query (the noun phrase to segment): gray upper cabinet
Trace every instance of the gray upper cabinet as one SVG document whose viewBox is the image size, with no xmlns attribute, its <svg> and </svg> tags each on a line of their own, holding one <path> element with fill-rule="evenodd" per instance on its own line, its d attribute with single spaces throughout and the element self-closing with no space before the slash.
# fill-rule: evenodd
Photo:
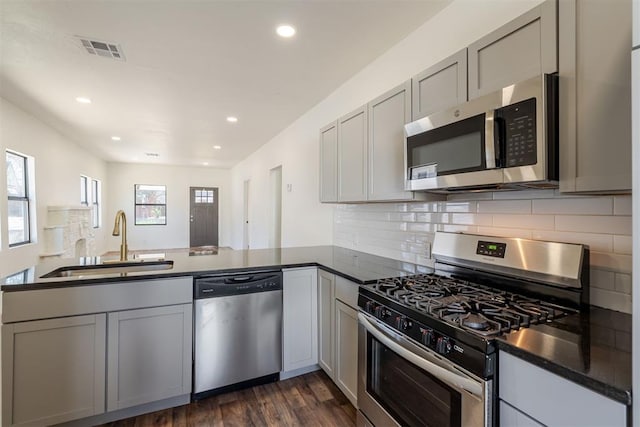
<svg viewBox="0 0 640 427">
<path fill-rule="evenodd" d="M 545 73 L 552 73 L 558 70 L 557 53 L 557 4 L 555 0 L 547 1 L 515 19 L 472 44 L 468 47 L 469 75 L 469 99 L 483 95 L 520 81 Z"/>
<path fill-rule="evenodd" d="M 630 0 L 604 2 L 599 0 L 564 0 L 559 3 L 559 57 L 560 95 L 560 191 L 565 192 L 624 192 L 631 190 L 631 61 L 629 50 L 632 40 L 632 5 Z"/>
<path fill-rule="evenodd" d="M 416 120 L 435 112 L 441 111 L 467 101 L 467 50 L 466 48 L 453 55 L 428 68 L 428 69 L 413 77 L 412 82 L 412 120 Z"/>
<path fill-rule="evenodd" d="M 369 166 L 368 201 L 411 199 L 413 193 L 404 190 L 405 181 L 404 162 L 404 124 L 411 121 L 411 82 L 410 80 L 368 103 L 369 142 L 368 146 Z"/>
<path fill-rule="evenodd" d="M 367 176 L 368 172 L 367 151 L 368 140 L 367 127 L 367 112 L 366 105 L 338 119 L 338 202 L 352 202 L 365 201 L 367 197 Z"/>
<path fill-rule="evenodd" d="M 335 121 L 320 130 L 320 169 L 319 173 L 320 189 L 320 202 L 338 202 L 338 175 L 337 168 L 338 146 L 338 132 L 337 121 Z"/>
</svg>

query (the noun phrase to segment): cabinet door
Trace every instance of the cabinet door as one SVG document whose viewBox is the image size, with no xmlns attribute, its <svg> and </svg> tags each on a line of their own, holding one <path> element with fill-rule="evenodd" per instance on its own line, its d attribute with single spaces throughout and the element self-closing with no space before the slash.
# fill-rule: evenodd
<svg viewBox="0 0 640 427">
<path fill-rule="evenodd" d="M 633 42 L 633 46 L 636 47 L 640 46 L 640 0 L 633 0 Z"/>
<path fill-rule="evenodd" d="M 358 350 L 358 324 L 357 311 L 338 300 L 335 301 L 336 355 L 335 382 L 355 407 L 357 408 L 357 392 Z"/>
<path fill-rule="evenodd" d="M 500 427 L 542 427 L 544 426 L 501 400 L 499 406 L 499 415 Z"/>
<path fill-rule="evenodd" d="M 179 305 L 117 312 L 108 314 L 109 333 L 108 340 L 108 383 L 107 410 L 111 411 L 190 393 L 191 389 L 192 335 L 192 304 Z"/>
<path fill-rule="evenodd" d="M 413 77 L 412 82 L 413 97 L 412 120 L 416 120 L 431 114 L 457 105 L 467 100 L 467 50 L 466 48 L 430 67 L 421 73 Z"/>
<path fill-rule="evenodd" d="M 505 402 L 543 424 L 549 426 L 627 426 L 627 407 L 620 403 L 512 355 L 501 351 L 499 354 L 498 383 L 499 398 Z"/>
<path fill-rule="evenodd" d="M 9 324 L 2 325 L 2 425 L 51 425 L 103 413 L 105 409 L 105 362 L 106 320 L 103 314 Z"/>
<path fill-rule="evenodd" d="M 411 80 L 385 93 L 368 104 L 368 117 L 369 131 L 368 148 L 369 166 L 368 200 L 373 201 L 411 199 L 412 193 L 404 190 L 405 181 L 404 160 L 404 124 L 411 121 Z"/>
<path fill-rule="evenodd" d="M 510 85 L 544 73 L 552 73 L 557 71 L 557 6 L 555 0 L 549 0 L 545 2 L 470 45 L 468 49 L 469 71 L 469 99 L 483 95 Z"/>
<path fill-rule="evenodd" d="M 559 5 L 559 24 L 561 29 L 559 42 L 560 114 L 559 130 L 560 146 L 560 191 L 565 192 L 596 192 L 627 191 L 631 189 L 631 61 L 628 47 L 631 43 L 631 0 L 605 2 L 594 0 L 562 0 Z"/>
<path fill-rule="evenodd" d="M 333 122 L 320 130 L 320 202 L 337 202 L 338 198 L 337 189 L 338 169 L 337 171 L 338 148 L 338 137 L 337 122 Z"/>
<path fill-rule="evenodd" d="M 318 295 L 317 284 L 317 268 L 284 270 L 283 272 L 283 370 L 287 372 L 312 366 L 318 364 L 318 330 L 317 299 Z"/>
<path fill-rule="evenodd" d="M 338 126 L 338 200 L 342 202 L 350 202 L 365 201 L 367 197 L 367 139 L 367 110 L 365 105 L 357 110 L 339 119 Z"/>
<path fill-rule="evenodd" d="M 319 269 L 318 272 L 318 324 L 319 322 L 318 362 L 322 369 L 327 373 L 330 378 L 334 379 L 334 347 L 333 343 L 334 339 L 334 301 L 335 275 Z"/>
</svg>

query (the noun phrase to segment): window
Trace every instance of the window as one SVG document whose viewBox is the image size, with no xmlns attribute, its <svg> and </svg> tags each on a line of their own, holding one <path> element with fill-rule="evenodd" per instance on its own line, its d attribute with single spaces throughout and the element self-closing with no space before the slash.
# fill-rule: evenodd
<svg viewBox="0 0 640 427">
<path fill-rule="evenodd" d="M 101 184 L 99 180 L 92 179 L 91 184 L 91 198 L 93 207 L 92 214 L 92 220 L 94 228 L 99 228 L 101 225 L 101 217 L 100 213 L 101 203 Z"/>
<path fill-rule="evenodd" d="M 27 157 L 13 152 L 6 151 L 7 175 L 8 215 L 8 234 L 9 246 L 15 246 L 31 242 L 30 217 L 29 180 L 28 161 Z"/>
<path fill-rule="evenodd" d="M 147 185 L 135 184 L 135 225 L 166 225 L 166 186 L 160 185 Z"/>
<path fill-rule="evenodd" d="M 88 182 L 89 178 L 86 176 L 80 176 L 80 203 L 83 205 L 88 206 Z"/>
<path fill-rule="evenodd" d="M 214 203 L 214 191 L 212 190 L 208 190 L 202 189 L 204 190 L 195 190 L 195 198 L 194 202 L 200 204 L 205 203 L 210 204 Z"/>
</svg>

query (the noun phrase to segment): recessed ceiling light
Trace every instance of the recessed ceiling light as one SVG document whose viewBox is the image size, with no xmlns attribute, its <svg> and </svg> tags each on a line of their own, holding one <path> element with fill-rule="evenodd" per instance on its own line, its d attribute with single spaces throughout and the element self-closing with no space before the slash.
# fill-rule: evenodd
<svg viewBox="0 0 640 427">
<path fill-rule="evenodd" d="M 121 137 L 117 136 L 113 136 L 110 138 L 114 141 L 120 141 L 121 139 Z"/>
<path fill-rule="evenodd" d="M 292 37 L 296 32 L 295 28 L 289 25 L 281 25 L 277 27 L 276 31 L 279 36 L 286 38 Z"/>
<path fill-rule="evenodd" d="M 203 162 L 204 167 L 205 166 L 208 166 L 210 164 L 207 162 Z"/>
<path fill-rule="evenodd" d="M 91 99 L 86 97 L 76 97 L 76 101 L 79 103 L 86 104 L 91 104 Z"/>
<path fill-rule="evenodd" d="M 213 149 L 218 150 L 220 150 L 222 147 L 218 145 L 214 145 L 213 148 Z"/>
<path fill-rule="evenodd" d="M 226 118 L 227 121 L 233 123 L 234 123 L 238 122 L 238 118 L 233 116 L 230 116 Z"/>
</svg>

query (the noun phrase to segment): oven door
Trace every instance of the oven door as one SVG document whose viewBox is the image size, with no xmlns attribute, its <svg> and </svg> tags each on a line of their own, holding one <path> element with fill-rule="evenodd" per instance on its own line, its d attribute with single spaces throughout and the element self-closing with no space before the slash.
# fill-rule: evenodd
<svg viewBox="0 0 640 427">
<path fill-rule="evenodd" d="M 482 380 L 470 374 L 428 349 L 399 334 L 367 314 L 359 312 L 358 386 L 358 426 L 388 426 L 481 427 L 492 425 L 492 382 Z"/>
</svg>

